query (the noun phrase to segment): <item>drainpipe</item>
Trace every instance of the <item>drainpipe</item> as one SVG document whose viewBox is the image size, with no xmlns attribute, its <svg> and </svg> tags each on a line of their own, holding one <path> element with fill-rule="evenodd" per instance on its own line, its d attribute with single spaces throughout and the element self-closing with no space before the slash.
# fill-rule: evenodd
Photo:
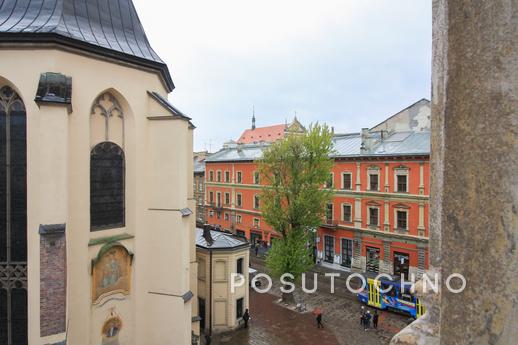
<svg viewBox="0 0 518 345">
<path fill-rule="evenodd" d="M 213 277 L 212 270 L 213 272 L 213 267 L 212 250 L 209 249 L 210 257 L 210 275 L 209 280 L 210 278 L 209 287 L 209 334 L 211 338 L 212 336 L 212 291 Z"/>
</svg>

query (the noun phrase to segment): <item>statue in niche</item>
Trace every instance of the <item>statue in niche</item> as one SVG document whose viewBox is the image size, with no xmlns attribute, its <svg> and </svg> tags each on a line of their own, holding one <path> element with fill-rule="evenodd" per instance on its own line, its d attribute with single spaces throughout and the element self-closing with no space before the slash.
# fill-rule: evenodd
<svg viewBox="0 0 518 345">
<path fill-rule="evenodd" d="M 117 293 L 130 294 L 131 267 L 132 255 L 122 245 L 112 244 L 101 248 L 99 255 L 92 263 L 92 300 L 95 305 L 106 296 Z"/>
</svg>

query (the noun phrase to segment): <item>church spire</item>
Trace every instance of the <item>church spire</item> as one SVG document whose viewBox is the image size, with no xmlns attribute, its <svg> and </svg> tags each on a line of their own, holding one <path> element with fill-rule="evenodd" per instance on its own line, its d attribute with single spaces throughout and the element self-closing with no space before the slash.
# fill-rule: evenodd
<svg viewBox="0 0 518 345">
<path fill-rule="evenodd" d="M 253 106 L 253 110 L 252 125 L 251 129 L 254 130 L 255 130 L 256 126 L 255 111 L 255 106 Z"/>
</svg>

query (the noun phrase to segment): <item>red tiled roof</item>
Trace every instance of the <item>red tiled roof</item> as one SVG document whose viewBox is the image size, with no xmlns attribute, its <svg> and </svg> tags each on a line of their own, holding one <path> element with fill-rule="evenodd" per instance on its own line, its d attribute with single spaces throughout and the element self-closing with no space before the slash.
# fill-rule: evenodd
<svg viewBox="0 0 518 345">
<path fill-rule="evenodd" d="M 284 137 L 285 131 L 288 125 L 284 124 L 279 124 L 281 125 L 277 125 L 255 128 L 254 130 L 250 129 L 245 130 L 237 142 L 237 143 L 242 144 L 252 143 L 257 142 L 263 141 L 268 142 L 273 142 Z"/>
</svg>

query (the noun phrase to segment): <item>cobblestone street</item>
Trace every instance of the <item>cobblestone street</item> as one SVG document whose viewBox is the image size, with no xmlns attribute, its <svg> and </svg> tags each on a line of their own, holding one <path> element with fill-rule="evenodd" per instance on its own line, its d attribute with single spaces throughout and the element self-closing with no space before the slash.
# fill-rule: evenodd
<svg viewBox="0 0 518 345">
<path fill-rule="evenodd" d="M 361 304 L 356 300 L 356 296 L 347 291 L 345 284 L 346 273 L 341 271 L 341 277 L 335 279 L 335 294 L 330 293 L 330 279 L 322 275 L 330 270 L 317 266 L 313 271 L 318 274 L 318 292 L 313 294 L 305 294 L 298 287 L 295 293 L 296 302 L 306 304 L 307 312 L 301 313 L 293 311 L 277 303 L 280 296 L 279 283 L 274 281 L 274 287 L 269 294 L 260 294 L 251 289 L 250 296 L 250 311 L 252 319 L 248 330 L 243 329 L 230 333 L 216 336 L 212 344 L 252 345 L 303 345 L 308 344 L 337 345 L 366 345 L 389 344 L 391 337 L 407 324 L 409 317 L 389 312 L 381 312 L 378 330 L 370 329 L 366 331 L 360 326 Z M 317 329 L 315 318 L 311 311 L 317 306 L 323 309 L 324 330 Z M 251 266 L 260 272 L 264 271 L 263 261 L 254 257 Z M 308 288 L 313 287 L 312 273 L 307 283 Z"/>
</svg>

